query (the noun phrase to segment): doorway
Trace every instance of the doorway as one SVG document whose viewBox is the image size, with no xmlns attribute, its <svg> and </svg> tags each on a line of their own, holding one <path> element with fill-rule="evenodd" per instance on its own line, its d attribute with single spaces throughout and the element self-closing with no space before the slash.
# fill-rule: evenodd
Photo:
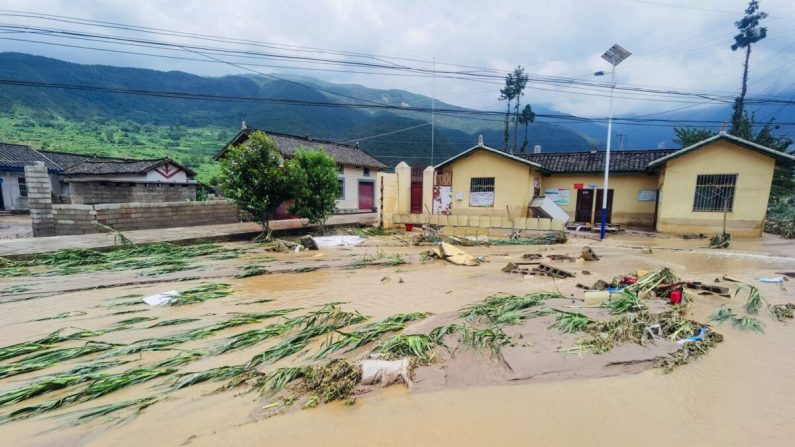
<svg viewBox="0 0 795 447">
<path fill-rule="evenodd" d="M 359 181 L 358 186 L 358 194 L 359 210 L 374 210 L 374 183 L 371 181 Z"/>
<path fill-rule="evenodd" d="M 603 189 L 594 190 L 592 189 L 579 189 L 577 195 L 577 199 L 575 213 L 575 222 L 590 223 L 592 214 L 594 223 L 601 223 Z M 608 189 L 608 196 L 606 222 L 611 223 L 613 196 L 614 190 Z"/>
<path fill-rule="evenodd" d="M 412 214 L 423 214 L 423 202 L 422 204 L 423 196 L 423 173 L 424 169 L 420 166 L 411 168 L 410 201 L 410 209 Z"/>
<path fill-rule="evenodd" d="M 3 196 L 3 191 L 2 189 L 3 185 L 3 181 L 4 180 L 0 179 L 0 210 L 5 210 Z"/>
</svg>

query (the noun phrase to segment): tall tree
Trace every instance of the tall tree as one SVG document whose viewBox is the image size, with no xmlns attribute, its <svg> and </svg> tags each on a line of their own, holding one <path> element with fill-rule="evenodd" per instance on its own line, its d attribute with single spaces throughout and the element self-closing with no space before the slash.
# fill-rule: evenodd
<svg viewBox="0 0 795 447">
<path fill-rule="evenodd" d="M 732 119 L 732 127 L 730 133 L 733 135 L 748 139 L 752 136 L 751 130 L 742 127 L 743 119 L 746 118 L 744 107 L 744 102 L 747 91 L 747 83 L 751 50 L 753 44 L 765 38 L 767 34 L 767 27 L 760 27 L 760 22 L 767 17 L 766 13 L 759 10 L 759 4 L 757 0 L 751 0 L 745 10 L 745 16 L 734 24 L 740 32 L 734 36 L 734 42 L 731 46 L 732 51 L 736 51 L 740 49 L 745 49 L 745 58 L 742 82 L 741 92 L 740 96 L 735 99 L 734 108 Z"/>
<path fill-rule="evenodd" d="M 520 152 L 524 153 L 528 145 L 528 129 L 530 123 L 534 122 L 535 116 L 531 106 L 527 103 L 519 116 L 519 122 L 524 125 L 525 132 L 523 145 L 521 147 Z"/>
<path fill-rule="evenodd" d="M 283 158 L 277 150 L 274 142 L 265 134 L 258 131 L 249 136 L 248 144 L 233 147 L 229 149 L 222 160 L 222 173 L 221 186 L 226 197 L 230 198 L 237 204 L 239 208 L 250 213 L 256 221 L 262 225 L 264 238 L 269 241 L 271 234 L 269 223 L 279 206 L 290 198 L 292 194 L 292 185 L 283 167 Z"/>
<path fill-rule="evenodd" d="M 676 136 L 673 141 L 677 144 L 684 148 L 692 145 L 714 136 L 716 134 L 713 130 L 698 128 L 673 128 Z"/>
<path fill-rule="evenodd" d="M 515 104 L 514 125 L 514 140 L 512 153 L 516 151 L 518 139 L 518 131 L 520 114 L 519 110 L 520 106 L 521 98 L 524 94 L 524 90 L 529 79 L 523 67 L 519 66 L 513 71 L 514 79 L 514 96 L 516 100 Z"/>
<path fill-rule="evenodd" d="M 289 212 L 301 217 L 308 219 L 310 223 L 318 225 L 321 233 L 325 233 L 325 224 L 328 217 L 335 211 L 337 199 L 339 195 L 339 185 L 337 164 L 333 158 L 322 151 L 299 149 L 287 164 L 287 173 L 294 189 L 293 197 L 294 202 Z"/>
<path fill-rule="evenodd" d="M 508 151 L 509 135 L 509 126 L 511 110 L 511 103 L 514 98 L 515 86 L 515 80 L 513 72 L 506 75 L 504 87 L 500 89 L 500 95 L 499 100 L 503 100 L 507 101 L 507 107 L 504 125 L 504 150 Z"/>
</svg>

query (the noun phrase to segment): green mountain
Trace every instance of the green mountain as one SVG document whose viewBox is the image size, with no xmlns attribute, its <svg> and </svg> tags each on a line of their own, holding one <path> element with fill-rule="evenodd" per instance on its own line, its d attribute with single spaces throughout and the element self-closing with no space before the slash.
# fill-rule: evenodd
<svg viewBox="0 0 795 447">
<path fill-rule="evenodd" d="M 239 129 L 243 120 L 251 127 L 338 141 L 361 141 L 361 147 L 391 166 L 403 159 L 413 165 L 430 163 L 430 131 L 427 113 L 406 110 L 351 108 L 357 101 L 327 92 L 333 92 L 390 106 L 429 107 L 430 98 L 405 91 L 372 89 L 358 85 L 330 83 L 311 78 L 279 75 L 283 80 L 263 76 L 235 75 L 219 77 L 204 77 L 176 71 L 166 72 L 145 69 L 75 64 L 54 59 L 17 53 L 0 53 L 0 79 L 40 83 L 83 85 L 105 88 L 247 98 L 258 98 L 340 104 L 335 106 L 282 104 L 245 101 L 218 101 L 0 84 L 0 141 L 30 144 L 37 147 L 86 153 L 136 157 L 155 157 L 168 155 L 197 170 L 202 180 L 208 181 L 217 169 L 211 158 Z M 474 119 L 464 116 L 436 116 L 434 161 L 438 162 L 472 146 L 480 133 L 492 146 L 502 142 L 502 124 L 497 117 Z M 530 126 L 530 143 L 558 150 L 586 150 L 597 142 L 583 131 L 541 121 Z M 421 127 L 375 138 L 367 138 L 413 126 Z M 461 109 L 455 106 L 437 101 L 437 107 L 443 109 Z"/>
</svg>

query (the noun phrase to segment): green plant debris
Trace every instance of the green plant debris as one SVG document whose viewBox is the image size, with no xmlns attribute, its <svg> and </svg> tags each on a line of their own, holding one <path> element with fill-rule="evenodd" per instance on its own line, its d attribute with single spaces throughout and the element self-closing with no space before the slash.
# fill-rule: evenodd
<svg viewBox="0 0 795 447">
<path fill-rule="evenodd" d="M 96 342 L 88 342 L 83 346 L 77 347 L 56 349 L 34 354 L 7 365 L 0 366 L 0 378 L 3 378 L 39 370 L 44 369 L 64 361 L 104 351 L 111 349 L 114 345 L 106 343 Z"/>
<path fill-rule="evenodd" d="M 505 245 L 541 245 L 564 244 L 568 240 L 565 231 L 557 231 L 555 232 L 551 232 L 540 236 L 529 238 L 499 239 L 490 240 L 483 244 L 488 245 L 498 246 Z"/>
<path fill-rule="evenodd" d="M 715 311 L 710 317 L 710 320 L 719 323 L 723 323 L 724 321 L 733 319 L 737 316 L 731 309 L 724 305 L 723 305 Z"/>
<path fill-rule="evenodd" d="M 511 322 L 516 325 L 521 319 L 516 312 L 523 311 L 541 304 L 547 299 L 554 298 L 559 298 L 563 296 L 556 292 L 542 292 L 523 296 L 511 295 L 492 295 L 481 302 L 467 307 L 463 309 L 460 315 L 463 318 L 470 320 L 483 317 L 494 324 L 507 324 Z"/>
<path fill-rule="evenodd" d="M 735 327 L 741 330 L 749 330 L 759 332 L 761 333 L 764 332 L 764 326 L 762 322 L 755 318 L 748 316 L 742 317 L 736 317 L 732 320 L 734 327 Z"/>
<path fill-rule="evenodd" d="M 311 358 L 313 359 L 319 359 L 343 349 L 347 349 L 348 352 L 366 345 L 378 339 L 386 333 L 399 331 L 405 329 L 407 322 L 414 321 L 426 318 L 429 314 L 420 312 L 393 315 L 382 320 L 365 326 L 360 329 L 347 333 L 338 331 L 339 336 L 336 340 L 330 336 L 323 345 L 320 351 Z"/>
<path fill-rule="evenodd" d="M 298 393 L 310 396 L 307 403 L 315 401 L 314 405 L 304 405 L 308 408 L 314 407 L 318 402 L 327 403 L 351 398 L 356 385 L 361 380 L 361 371 L 359 367 L 341 359 L 334 359 L 321 366 L 312 366 L 306 369 L 303 373 L 301 382 L 294 386 L 293 390 Z"/>
<path fill-rule="evenodd" d="M 305 376 L 312 366 L 300 366 L 298 367 L 291 367 L 279 368 L 272 372 L 266 375 L 264 379 L 257 383 L 257 387 L 272 392 L 276 392 L 282 390 L 287 384 Z"/>
<path fill-rule="evenodd" d="M 711 331 L 705 335 L 704 340 L 691 342 L 684 344 L 681 348 L 671 355 L 658 357 L 658 367 L 663 368 L 666 373 L 670 372 L 676 367 L 690 362 L 690 360 L 703 356 L 710 349 L 724 340 L 721 334 Z"/>
<path fill-rule="evenodd" d="M 265 363 L 271 363 L 283 358 L 301 351 L 306 347 L 311 339 L 336 331 L 350 325 L 363 322 L 368 318 L 356 311 L 352 312 L 343 311 L 337 304 L 323 306 L 321 309 L 288 320 L 283 324 L 290 329 L 300 327 L 300 331 L 283 339 L 280 343 L 252 357 L 247 366 L 249 368 Z"/>
<path fill-rule="evenodd" d="M 141 273 L 141 276 L 154 276 L 177 272 L 199 268 L 199 266 L 191 265 L 184 262 L 174 262 L 166 266 L 158 268 L 145 272 Z"/>
<path fill-rule="evenodd" d="M 87 338 L 102 335 L 107 331 L 95 331 L 81 330 L 68 334 L 63 333 L 64 329 L 59 329 L 40 339 L 28 342 L 23 342 L 7 346 L 0 348 L 0 360 L 4 360 L 15 357 L 47 349 L 56 344 L 66 341 Z"/>
<path fill-rule="evenodd" d="M 388 339 L 373 350 L 388 359 L 407 357 L 411 357 L 423 364 L 428 364 L 432 361 L 434 354 L 433 350 L 436 344 L 429 335 L 421 334 L 401 334 Z"/>
<path fill-rule="evenodd" d="M 8 267 L 4 268 L 0 268 L 0 277 L 13 277 L 28 276 L 30 273 L 29 269 L 22 267 Z"/>
<path fill-rule="evenodd" d="M 669 269 L 665 267 L 659 269 L 648 273 L 641 277 L 633 284 L 627 285 L 624 290 L 639 296 L 641 296 L 652 291 L 659 286 L 680 282 L 680 278 Z"/>
<path fill-rule="evenodd" d="M 255 265 L 247 265 L 242 268 L 240 272 L 235 275 L 236 278 L 244 278 L 262 275 L 270 272 L 264 266 L 253 264 Z"/>
<path fill-rule="evenodd" d="M 367 255 L 364 256 L 351 262 L 348 268 L 360 268 L 373 265 L 390 266 L 399 266 L 407 263 L 403 254 L 398 253 L 390 255 L 385 254 L 383 251 L 379 250 L 375 257 Z"/>
<path fill-rule="evenodd" d="M 709 243 L 709 248 L 718 249 L 722 249 L 727 248 L 731 245 L 732 239 L 730 234 L 726 233 L 718 233 L 711 237 Z"/>
<path fill-rule="evenodd" d="M 230 379 L 244 374 L 247 370 L 245 365 L 235 365 L 231 366 L 224 366 L 197 372 L 180 374 L 176 382 L 172 385 L 172 389 L 176 390 L 188 387 L 197 384 L 209 381 L 217 381 Z"/>
<path fill-rule="evenodd" d="M 513 341 L 511 337 L 504 333 L 502 329 L 496 326 L 481 329 L 465 324 L 458 324 L 455 323 L 435 328 L 429 334 L 429 338 L 435 345 L 446 346 L 444 340 L 445 336 L 453 334 L 458 334 L 460 343 L 469 348 L 479 351 L 490 351 L 491 354 L 497 357 L 501 357 L 501 349 L 505 346 L 509 346 L 513 345 Z"/>
<path fill-rule="evenodd" d="M 319 269 L 319 267 L 308 266 L 306 267 L 302 267 L 294 269 L 290 272 L 295 273 L 306 273 L 315 271 Z"/>
<path fill-rule="evenodd" d="M 275 300 L 271 299 L 266 299 L 261 299 L 253 301 L 247 302 L 237 303 L 234 305 L 247 305 L 265 303 L 272 302 Z"/>
<path fill-rule="evenodd" d="M 116 322 L 113 326 L 127 326 L 143 322 L 151 321 L 159 319 L 156 317 L 135 317 Z"/>
<path fill-rule="evenodd" d="M 748 289 L 748 295 L 747 300 L 744 306 L 747 313 L 752 314 L 758 314 L 758 312 L 766 302 L 766 301 L 762 296 L 758 288 L 752 285 L 744 284 L 739 287 L 735 293 L 735 298 L 744 290 Z"/>
<path fill-rule="evenodd" d="M 230 285 L 222 283 L 209 283 L 182 291 L 178 296 L 169 303 L 170 306 L 179 306 L 199 303 L 210 300 L 226 297 L 232 293 Z"/>
<path fill-rule="evenodd" d="M 134 407 L 135 411 L 134 414 L 137 414 L 157 402 L 158 398 L 153 396 L 144 398 L 113 403 L 100 406 L 81 412 L 77 419 L 79 423 L 87 422 L 96 418 L 108 415 L 123 410 Z"/>
<path fill-rule="evenodd" d="M 556 328 L 565 333 L 570 333 L 579 332 L 585 330 L 592 321 L 590 318 L 580 313 L 564 311 L 555 309 L 555 311 L 558 315 L 555 322 L 551 327 Z"/>
<path fill-rule="evenodd" d="M 149 310 L 148 308 L 142 308 L 144 309 L 139 309 L 127 310 L 114 312 L 108 315 L 113 316 L 114 316 L 130 314 L 135 313 L 145 312 Z"/>
<path fill-rule="evenodd" d="M 23 293 L 34 289 L 32 288 L 27 286 L 17 285 L 16 286 L 12 286 L 4 289 L 0 289 L 0 294 L 6 294 Z"/>
<path fill-rule="evenodd" d="M 180 318 L 176 319 L 165 320 L 157 323 L 147 327 L 149 328 L 153 328 L 169 326 L 185 324 L 201 320 L 198 318 Z"/>
<path fill-rule="evenodd" d="M 607 308 L 612 315 L 620 314 L 630 312 L 634 312 L 642 310 L 646 308 L 645 304 L 640 299 L 636 294 L 629 290 L 625 289 L 618 297 L 611 300 L 604 304 L 603 306 Z"/>
<path fill-rule="evenodd" d="M 43 321 L 63 319 L 87 315 L 87 313 L 82 311 L 70 311 L 64 312 L 50 317 L 40 318 L 41 319 L 29 320 L 33 322 Z"/>
<path fill-rule="evenodd" d="M 257 329 L 252 329 L 236 335 L 231 338 L 231 340 L 218 351 L 219 354 L 252 346 L 268 339 L 285 334 L 291 328 L 283 323 L 276 323 Z"/>
</svg>

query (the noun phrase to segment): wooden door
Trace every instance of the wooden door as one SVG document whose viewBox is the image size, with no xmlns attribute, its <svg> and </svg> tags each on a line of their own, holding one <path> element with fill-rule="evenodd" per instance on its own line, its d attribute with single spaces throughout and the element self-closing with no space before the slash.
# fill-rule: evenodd
<svg viewBox="0 0 795 447">
<path fill-rule="evenodd" d="M 423 193 L 423 167 L 419 166 L 411 167 L 410 201 L 410 209 L 412 214 L 423 214 L 423 208 L 422 198 Z"/>
<path fill-rule="evenodd" d="M 591 223 L 591 217 L 593 204 L 594 192 L 592 189 L 579 189 L 577 192 L 577 198 L 575 214 L 575 222 Z"/>
<path fill-rule="evenodd" d="M 374 210 L 374 182 L 360 181 L 358 184 L 358 192 L 359 210 Z"/>
<path fill-rule="evenodd" d="M 602 211 L 603 189 L 598 189 L 596 195 L 596 202 L 595 217 L 594 222 L 600 224 L 601 222 Z M 612 208 L 613 198 L 613 190 L 609 188 L 608 192 L 606 223 L 611 223 Z"/>
</svg>

